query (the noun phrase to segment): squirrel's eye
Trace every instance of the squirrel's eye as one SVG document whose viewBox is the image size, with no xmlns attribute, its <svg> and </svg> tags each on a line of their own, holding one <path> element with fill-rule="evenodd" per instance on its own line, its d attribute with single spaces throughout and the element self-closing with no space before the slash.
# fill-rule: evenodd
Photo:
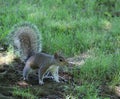
<svg viewBox="0 0 120 99">
<path fill-rule="evenodd" d="M 62 62 L 64 60 L 61 59 L 58 61 Z"/>
</svg>

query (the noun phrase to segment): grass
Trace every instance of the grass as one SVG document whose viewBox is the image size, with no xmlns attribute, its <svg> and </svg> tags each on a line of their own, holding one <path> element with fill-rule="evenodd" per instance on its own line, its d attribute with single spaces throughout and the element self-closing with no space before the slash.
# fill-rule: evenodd
<svg viewBox="0 0 120 99">
<path fill-rule="evenodd" d="M 119 74 L 120 72 L 119 73 L 120 68 L 119 66 L 120 62 L 116 60 L 120 60 L 120 56 L 116 55 L 112 56 L 114 55 L 102 55 L 100 54 L 99 56 L 95 57 L 91 58 L 93 59 L 88 59 L 82 68 L 74 68 L 73 73 L 74 77 L 74 81 L 76 82 L 74 89 L 73 91 L 72 89 L 72 95 L 75 96 L 77 95 L 77 98 L 80 99 L 80 98 L 85 99 L 101 99 L 105 98 L 103 99 L 110 98 L 107 95 L 107 94 L 103 97 L 101 93 L 101 90 L 103 90 L 103 89 L 100 89 L 101 86 L 110 86 L 108 87 L 112 86 L 113 87 L 119 84 L 120 80 Z M 78 85 L 79 81 L 82 84 Z M 109 93 L 111 96 L 111 91 Z M 108 90 L 107 88 L 105 89 L 104 90 Z M 76 94 L 73 93 L 75 92 Z"/>
<path fill-rule="evenodd" d="M 33 95 L 33 94 L 29 88 L 25 89 L 20 88 L 22 89 L 15 87 L 13 92 L 13 96 L 17 96 L 17 98 L 28 99 L 33 99 L 37 98 L 37 97 Z"/>
<path fill-rule="evenodd" d="M 109 96 L 99 96 L 99 86 L 104 83 L 110 86 L 114 86 L 120 83 L 120 66 L 119 68 L 120 63 L 120 31 L 119 33 L 120 25 L 120 17 L 112 17 L 112 12 L 120 10 L 119 8 L 120 2 L 119 0 L 109 0 L 111 1 L 105 0 L 102 1 L 98 0 L 63 0 L 25 0 L 0 0 L 0 5 L 1 7 L 0 12 L 0 40 L 2 43 L 6 43 L 6 37 L 9 32 L 14 24 L 21 22 L 28 21 L 34 24 L 38 27 L 42 34 L 43 38 L 43 51 L 49 53 L 53 54 L 55 52 L 62 52 L 67 57 L 78 55 L 85 52 L 89 50 L 93 53 L 92 57 L 88 59 L 82 68 L 77 67 L 73 69 L 72 73 L 74 74 L 74 79 L 77 83 L 78 80 L 82 81 L 82 85 L 75 84 L 74 90 L 67 89 L 66 98 L 72 97 L 76 99 L 82 97 L 82 99 L 109 99 Z M 15 94 L 19 94 L 24 96 L 19 89 Z M 113 7 L 110 5 L 112 4 L 116 5 Z M 107 6 L 106 1 L 108 4 Z"/>
</svg>

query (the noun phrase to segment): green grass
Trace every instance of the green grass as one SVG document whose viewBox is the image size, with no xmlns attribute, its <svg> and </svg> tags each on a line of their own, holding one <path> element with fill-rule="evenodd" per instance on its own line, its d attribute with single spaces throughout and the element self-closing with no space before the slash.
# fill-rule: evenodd
<svg viewBox="0 0 120 99">
<path fill-rule="evenodd" d="M 76 96 L 77 93 L 77 95 L 78 97 L 80 94 L 80 92 L 83 96 L 82 99 L 92 99 L 90 98 L 97 99 L 104 99 L 98 94 L 100 94 L 99 91 L 100 91 L 99 88 L 101 86 L 106 86 L 110 87 L 110 86 L 114 87 L 115 85 L 119 84 L 120 80 L 120 69 L 119 65 L 120 63 L 119 59 L 120 61 L 120 56 L 116 54 L 115 55 L 109 54 L 111 55 L 101 55 L 101 53 L 98 53 L 100 54 L 96 54 L 100 56 L 95 56 L 90 59 L 87 60 L 85 64 L 84 64 L 82 68 L 77 68 L 79 67 L 74 68 L 74 70 L 72 72 L 74 76 L 74 81 L 77 83 L 77 82 L 81 82 L 82 84 L 78 86 L 78 84 L 76 84 L 75 85 L 74 91 L 72 91 L 74 96 Z M 108 98 L 109 97 L 105 97 L 104 95 L 104 98 Z M 76 94 L 74 94 L 75 91 L 76 93 Z"/>
<path fill-rule="evenodd" d="M 82 68 L 74 68 L 72 72 L 74 76 L 75 81 L 81 80 L 83 84 L 79 86 L 76 83 L 74 90 L 68 89 L 68 93 L 65 95 L 72 97 L 72 95 L 79 99 L 81 94 L 83 99 L 109 99 L 109 97 L 99 96 L 99 91 L 98 87 L 103 83 L 112 86 L 119 84 L 120 80 L 120 69 L 119 65 L 120 65 L 120 17 L 111 17 L 112 15 L 111 13 L 119 10 L 120 2 L 119 0 L 105 0 L 102 1 L 98 0 L 41 0 L 19 0 L 21 1 L 15 0 L 0 0 L 0 7 L 1 5 L 0 14 L 0 41 L 5 44 L 6 40 L 6 37 L 9 32 L 14 24 L 21 22 L 28 21 L 36 25 L 41 32 L 43 37 L 43 51 L 52 54 L 56 52 L 61 52 L 67 57 L 78 55 L 89 50 L 93 53 L 91 58 L 88 59 Z M 16 92 L 14 95 L 19 94 L 24 96 L 24 94 Z M 115 4 L 115 7 L 114 7 L 110 4 Z"/>
<path fill-rule="evenodd" d="M 15 87 L 13 92 L 13 96 L 17 97 L 15 98 L 28 99 L 34 99 L 38 97 L 34 96 L 32 91 L 28 88 L 24 89 L 16 87 Z"/>
</svg>

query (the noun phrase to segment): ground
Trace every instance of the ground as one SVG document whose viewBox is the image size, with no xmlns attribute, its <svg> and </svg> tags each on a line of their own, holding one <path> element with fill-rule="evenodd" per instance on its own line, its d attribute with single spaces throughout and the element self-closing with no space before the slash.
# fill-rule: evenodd
<svg viewBox="0 0 120 99">
<path fill-rule="evenodd" d="M 76 56 L 72 58 L 68 58 L 68 60 L 72 65 L 65 70 L 61 69 L 59 73 L 61 77 L 65 78 L 66 80 L 60 79 L 60 83 L 57 83 L 55 82 L 51 79 L 44 79 L 45 84 L 42 86 L 41 87 L 38 83 L 38 77 L 35 75 L 31 74 L 28 82 L 23 81 L 22 78 L 22 72 L 24 65 L 19 59 L 14 59 L 12 62 L 13 56 L 12 55 L 5 52 L 2 52 L 0 53 L 1 57 L 0 62 L 1 60 L 0 69 L 0 98 L 5 99 L 19 99 L 23 98 L 28 99 L 38 99 L 36 98 L 45 99 L 74 99 L 74 97 L 72 96 L 65 96 L 67 92 L 68 93 L 71 92 L 69 88 L 69 87 L 74 89 L 75 84 L 80 85 L 82 85 L 82 81 L 81 80 L 77 80 L 77 83 L 74 79 L 74 75 L 70 72 L 74 67 L 77 63 L 78 66 L 78 63 L 81 69 L 82 67 L 82 66 L 85 62 L 86 59 L 90 57 L 91 56 L 87 54 L 89 53 L 84 53 L 79 56 Z M 120 87 L 116 87 L 115 91 L 117 94 L 113 93 L 113 89 L 103 84 L 104 85 L 99 86 L 99 95 L 101 96 L 110 95 L 109 97 L 112 99 L 120 99 L 118 98 L 119 92 Z M 84 97 L 84 94 L 80 93 L 82 95 L 78 97 L 81 99 Z M 11 59 L 8 59 L 9 58 Z"/>
<path fill-rule="evenodd" d="M 62 79 L 60 79 L 60 83 L 57 83 L 55 82 L 51 79 L 44 79 L 45 84 L 42 86 L 41 87 L 38 83 L 38 77 L 35 75 L 30 74 L 29 81 L 27 82 L 23 81 L 22 78 L 22 71 L 24 67 L 24 63 L 23 63 L 18 59 L 14 59 L 12 55 L 5 52 L 1 52 L 0 55 L 1 55 L 0 62 L 1 60 L 0 69 L 0 91 L 0 98 L 4 98 L 7 99 L 11 98 L 11 99 L 16 97 L 21 99 L 22 95 L 21 94 L 16 96 L 14 95 L 18 93 L 16 91 L 27 89 L 29 88 L 31 91 L 31 89 L 35 91 L 32 92 L 36 92 L 38 96 L 42 99 L 46 98 L 53 99 L 65 98 L 65 93 L 64 95 L 65 90 L 68 86 L 67 85 L 74 83 L 73 79 L 72 74 L 66 72 L 61 69 L 59 73 L 61 77 L 65 78 L 66 81 L 65 81 Z M 70 58 L 68 60 L 72 63 L 70 64 L 78 64 L 79 61 L 79 64 L 83 64 L 84 62 L 85 61 L 81 58 L 84 58 L 84 55 L 83 57 L 79 58 L 81 57 L 73 58 L 74 59 Z M 71 67 L 69 67 L 69 71 L 72 67 L 73 68 L 74 65 L 71 65 Z M 24 98 L 25 96 L 23 94 L 23 96 Z M 76 60 L 76 62 L 73 61 Z M 68 68 L 66 69 L 67 71 L 68 69 Z M 26 97 L 30 97 L 28 96 L 27 96 Z"/>
</svg>

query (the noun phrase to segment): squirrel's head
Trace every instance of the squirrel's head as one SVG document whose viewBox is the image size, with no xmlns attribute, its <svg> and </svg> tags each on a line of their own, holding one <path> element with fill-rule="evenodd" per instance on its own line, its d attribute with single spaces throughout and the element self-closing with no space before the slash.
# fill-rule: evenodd
<svg viewBox="0 0 120 99">
<path fill-rule="evenodd" d="M 64 65 L 68 66 L 69 64 L 67 60 L 62 56 L 56 53 L 55 52 L 54 57 L 55 59 L 57 64 L 61 66 L 65 66 Z"/>
</svg>

